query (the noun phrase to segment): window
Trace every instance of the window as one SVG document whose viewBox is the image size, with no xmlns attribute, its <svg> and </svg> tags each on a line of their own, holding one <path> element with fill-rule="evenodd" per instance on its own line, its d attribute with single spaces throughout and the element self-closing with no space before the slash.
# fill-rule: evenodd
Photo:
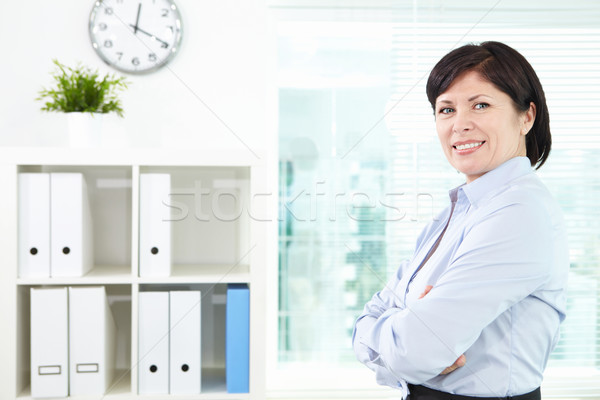
<svg viewBox="0 0 600 400">
<path fill-rule="evenodd" d="M 380 288 L 399 263 L 410 255 L 418 232 L 447 202 L 447 191 L 464 180 L 448 164 L 438 145 L 432 112 L 423 90 L 430 68 L 451 49 L 471 41 L 500 40 L 516 48 L 530 61 L 541 79 L 549 105 L 554 142 L 552 153 L 539 175 L 563 207 L 569 231 L 571 258 L 567 321 L 562 326 L 562 337 L 548 364 L 544 396 L 596 397 L 600 392 L 600 212 L 596 204 L 600 194 L 600 115 L 596 111 L 600 103 L 600 5 L 583 2 L 492 2 L 474 7 L 472 2 L 418 1 L 395 7 L 368 6 L 335 8 L 343 2 L 322 9 L 286 8 L 278 24 L 280 180 L 278 371 L 293 371 L 294 380 L 279 380 L 284 387 L 323 388 L 334 390 L 375 387 L 373 375 L 355 361 L 350 342 L 351 328 L 366 301 Z M 380 395 L 396 395 L 382 389 Z"/>
</svg>

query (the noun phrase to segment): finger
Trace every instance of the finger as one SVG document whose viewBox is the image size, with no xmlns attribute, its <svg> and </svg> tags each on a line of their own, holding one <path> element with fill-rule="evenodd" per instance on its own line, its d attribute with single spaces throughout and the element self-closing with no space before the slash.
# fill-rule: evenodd
<svg viewBox="0 0 600 400">
<path fill-rule="evenodd" d="M 422 298 L 430 292 L 433 287 L 432 285 L 427 285 L 425 288 L 424 292 L 419 296 L 419 299 Z"/>
<path fill-rule="evenodd" d="M 458 368 L 460 368 L 459 367 L 453 364 L 453 365 L 444 369 L 440 374 L 440 375 L 444 375 L 448 374 L 452 372 Z"/>
<path fill-rule="evenodd" d="M 453 365 L 444 369 L 440 374 L 443 375 L 448 374 L 461 367 L 465 365 L 466 363 L 466 358 L 463 353 L 456 361 L 455 361 Z"/>
<path fill-rule="evenodd" d="M 441 375 L 445 375 L 450 373 L 454 371 L 457 368 L 451 367 L 447 367 L 447 368 L 443 370 L 440 374 Z"/>
</svg>

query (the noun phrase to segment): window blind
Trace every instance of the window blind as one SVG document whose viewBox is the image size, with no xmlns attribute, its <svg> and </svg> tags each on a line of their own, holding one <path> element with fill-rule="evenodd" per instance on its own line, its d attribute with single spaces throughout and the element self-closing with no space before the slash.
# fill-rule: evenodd
<svg viewBox="0 0 600 400">
<path fill-rule="evenodd" d="M 318 387 L 339 398 L 345 390 L 367 387 L 364 381 L 374 383 L 370 372 L 356 362 L 349 345 L 352 323 L 365 301 L 412 251 L 418 233 L 448 202 L 447 192 L 465 179 L 448 165 L 436 137 L 433 113 L 425 95 L 425 83 L 431 67 L 448 51 L 465 43 L 492 40 L 502 41 L 518 49 L 533 65 L 546 91 L 554 142 L 552 153 L 539 175 L 562 206 L 569 231 L 571 259 L 567 320 L 562 326 L 562 336 L 545 372 L 544 397 L 600 397 L 600 212 L 597 208 L 600 188 L 600 118 L 596 110 L 600 102 L 600 5 L 578 0 L 566 2 L 495 0 L 479 2 L 403 1 L 310 1 L 276 0 L 277 6 L 285 9 L 292 22 L 278 26 L 280 181 L 278 360 L 283 374 L 272 380 L 282 382 L 279 388 L 304 390 Z M 385 201 L 386 207 L 351 208 L 362 201 Z M 369 397 L 396 396 L 396 391 L 382 391 Z M 364 396 L 364 390 L 343 394 Z"/>
<path fill-rule="evenodd" d="M 416 8 L 409 14 L 396 9 L 393 39 L 392 74 L 393 94 L 390 98 L 386 118 L 392 141 L 392 184 L 395 189 L 410 188 L 416 217 L 410 229 L 400 224 L 390 225 L 388 242 L 402 245 L 391 247 L 390 269 L 412 252 L 411 239 L 430 218 L 432 213 L 421 213 L 431 207 L 436 212 L 448 204 L 447 190 L 463 180 L 448 165 L 437 143 L 432 110 L 425 96 L 425 85 L 430 70 L 441 57 L 453 48 L 472 42 L 491 40 L 501 41 L 515 48 L 527 58 L 537 72 L 544 88 L 550 113 L 553 147 L 549 159 L 538 173 L 563 208 L 567 225 L 570 250 L 570 266 L 567 306 L 568 316 L 561 329 L 561 338 L 549 361 L 544 386 L 544 397 L 596 397 L 600 395 L 600 207 L 600 114 L 595 111 L 600 105 L 600 28 L 585 26 L 590 24 L 590 14 L 597 18 L 598 9 L 569 9 L 566 15 L 559 12 L 536 12 L 545 8 L 544 2 L 530 2 L 519 10 L 498 3 L 485 19 L 485 9 L 458 9 L 453 6 Z M 420 203 L 424 198 L 431 203 Z"/>
</svg>

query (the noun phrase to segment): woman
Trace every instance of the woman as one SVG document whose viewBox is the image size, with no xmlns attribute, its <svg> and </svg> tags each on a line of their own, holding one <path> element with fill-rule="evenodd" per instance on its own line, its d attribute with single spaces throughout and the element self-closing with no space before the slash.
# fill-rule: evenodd
<svg viewBox="0 0 600 400">
<path fill-rule="evenodd" d="M 420 233 L 412 258 L 402 263 L 393 277 L 366 305 L 355 326 L 353 345 L 357 358 L 375 372 L 378 383 L 402 389 L 404 399 L 410 391 L 410 400 L 489 398 L 509 398 L 539 400 L 542 375 L 550 353 L 557 343 L 559 325 L 565 317 L 566 285 L 569 264 L 565 227 L 558 205 L 531 168 L 543 165 L 549 155 L 551 144 L 548 113 L 543 90 L 534 70 L 521 54 L 503 43 L 486 42 L 479 45 L 467 45 L 452 51 L 440 60 L 428 77 L 427 94 L 434 111 L 439 141 L 450 164 L 465 175 L 466 183 L 450 191 L 450 205 Z"/>
</svg>

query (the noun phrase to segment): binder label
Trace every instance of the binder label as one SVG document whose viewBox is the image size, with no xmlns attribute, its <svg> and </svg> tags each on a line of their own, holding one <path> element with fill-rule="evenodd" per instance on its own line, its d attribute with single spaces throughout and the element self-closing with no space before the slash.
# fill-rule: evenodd
<svg viewBox="0 0 600 400">
<path fill-rule="evenodd" d="M 86 363 L 76 364 L 76 372 L 79 373 L 98 373 L 99 371 L 99 365 L 96 363 L 90 363 L 84 364 Z"/>
<path fill-rule="evenodd" d="M 39 366 L 38 369 L 38 375 L 60 375 L 61 373 L 61 366 L 59 365 L 51 365 L 47 366 Z"/>
</svg>

